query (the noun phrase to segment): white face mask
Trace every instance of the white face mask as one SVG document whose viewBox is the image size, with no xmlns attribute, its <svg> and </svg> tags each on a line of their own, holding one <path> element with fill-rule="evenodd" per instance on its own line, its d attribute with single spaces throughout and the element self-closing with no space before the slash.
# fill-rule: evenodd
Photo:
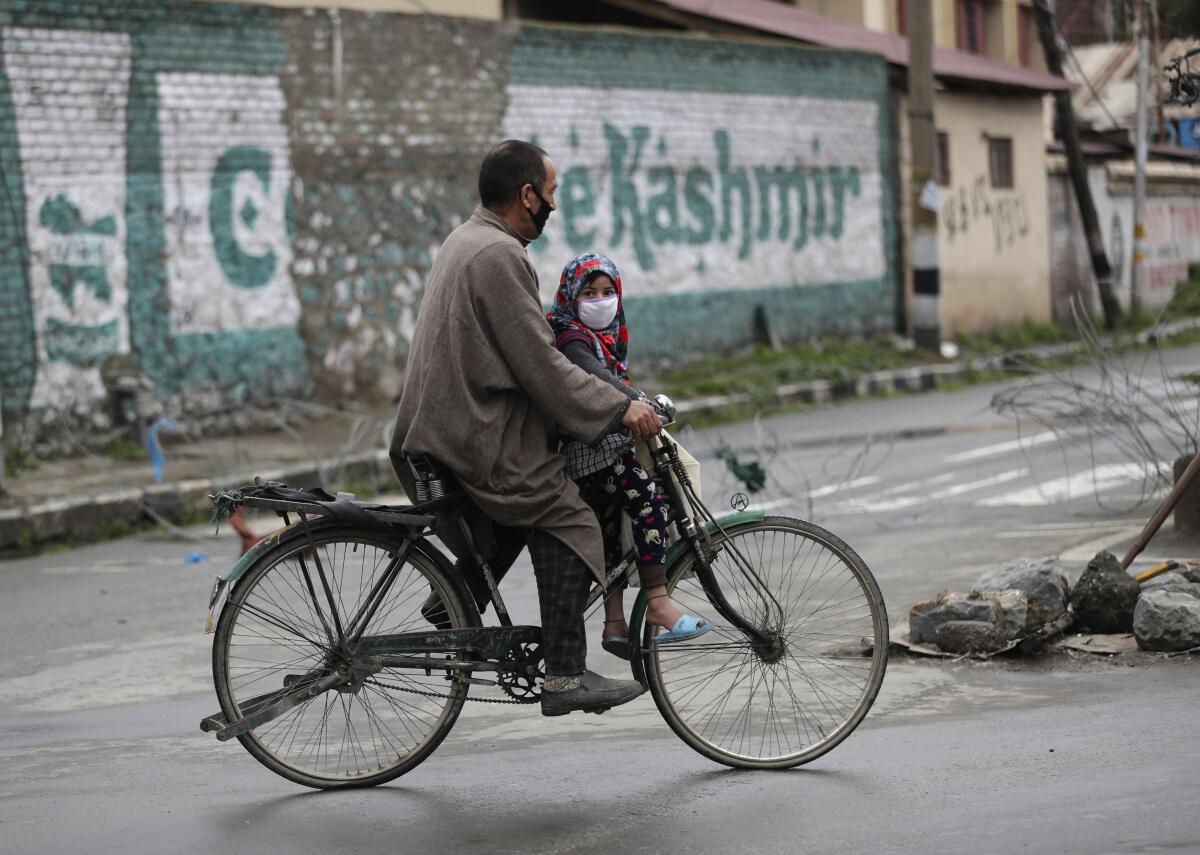
<svg viewBox="0 0 1200 855">
<path fill-rule="evenodd" d="M 603 330 L 612 322 L 617 312 L 619 297 L 615 294 L 609 297 L 594 299 L 579 299 L 577 303 L 579 319 L 592 330 Z"/>
</svg>

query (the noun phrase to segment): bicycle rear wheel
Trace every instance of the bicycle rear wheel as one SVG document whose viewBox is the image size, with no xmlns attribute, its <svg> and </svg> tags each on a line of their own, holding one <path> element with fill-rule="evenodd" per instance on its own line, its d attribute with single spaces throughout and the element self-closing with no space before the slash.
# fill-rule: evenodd
<svg viewBox="0 0 1200 855">
<path fill-rule="evenodd" d="M 229 721 L 239 718 L 254 698 L 330 674 L 338 657 L 339 633 L 334 629 L 329 599 L 336 605 L 343 630 L 396 558 L 401 541 L 342 526 L 314 528 L 312 542 L 299 530 L 285 534 L 278 545 L 256 561 L 237 584 L 222 611 L 214 637 L 213 677 L 222 709 Z M 378 785 L 411 770 L 433 751 L 453 726 L 466 697 L 466 684 L 446 679 L 447 673 L 386 669 L 352 686 L 332 689 L 301 703 L 281 716 L 238 737 L 244 747 L 270 770 L 300 784 L 321 789 Z M 371 636 L 431 628 L 419 609 L 432 588 L 439 595 L 453 628 L 471 626 L 471 618 L 455 587 L 432 557 L 414 546 L 401 564 L 364 633 Z M 331 593 L 326 596 L 317 566 L 318 559 Z"/>
<path fill-rule="evenodd" d="M 711 570 L 725 597 L 738 613 L 783 642 L 771 651 L 752 644 L 749 636 L 715 612 L 697 575 L 695 554 L 690 553 L 668 572 L 668 589 L 681 608 L 704 615 L 715 623 L 713 631 L 690 641 L 659 645 L 653 640 L 658 628 L 647 625 L 643 642 L 649 650 L 645 662 L 651 693 L 665 720 L 686 743 L 712 760 L 737 768 L 784 768 L 810 762 L 835 747 L 862 721 L 878 693 L 887 666 L 888 620 L 879 589 L 866 565 L 843 541 L 816 525 L 787 517 L 767 517 L 762 520 L 730 527 L 713 544 L 719 549 Z M 762 596 L 734 556 L 734 549 L 755 571 L 767 596 Z"/>
</svg>

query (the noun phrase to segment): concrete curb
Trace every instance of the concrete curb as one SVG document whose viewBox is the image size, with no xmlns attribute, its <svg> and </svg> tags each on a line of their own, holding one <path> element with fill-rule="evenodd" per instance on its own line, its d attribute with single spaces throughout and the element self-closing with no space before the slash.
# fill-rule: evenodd
<svg viewBox="0 0 1200 855">
<path fill-rule="evenodd" d="M 256 476 L 293 485 L 314 486 L 320 482 L 322 471 L 338 470 L 343 480 L 393 484 L 394 479 L 387 450 L 379 450 L 341 458 L 258 471 L 237 473 L 209 479 L 191 479 L 54 499 L 0 511 L 0 554 L 31 551 L 49 542 L 81 543 L 99 539 L 150 523 L 156 516 L 173 523 L 184 523 L 211 511 L 208 495 L 217 490 L 251 484 Z"/>
<path fill-rule="evenodd" d="M 194 479 L 59 498 L 0 511 L 0 554 L 29 552 L 50 542 L 80 543 L 104 538 L 147 524 L 156 517 L 175 523 L 185 522 L 210 512 L 209 494 L 217 490 L 253 483 L 255 476 L 299 486 L 314 486 L 322 480 L 321 472 L 339 471 L 343 480 L 395 485 L 387 451 L 381 450 L 341 458 L 298 464 L 289 467 L 243 472 L 210 479 Z M 778 386 L 775 397 L 779 405 L 827 403 L 840 400 L 901 392 L 915 393 L 934 390 L 972 371 L 994 369 L 1019 364 L 1022 360 L 1060 357 L 1084 350 L 1087 345 L 1076 342 L 957 362 L 868 373 L 842 381 L 817 380 Z M 1106 346 L 1142 344 L 1200 328 L 1200 317 L 1157 326 L 1140 333 L 1100 340 Z M 677 402 L 679 415 L 716 414 L 727 407 L 754 403 L 748 395 L 713 396 Z M 931 426 L 887 434 L 898 439 L 932 436 L 950 432 L 951 428 Z M 823 437 L 793 443 L 789 447 L 819 446 L 848 439 Z"/>
<path fill-rule="evenodd" d="M 816 404 L 902 392 L 915 393 L 935 390 L 972 372 L 1012 367 L 1028 360 L 1058 358 L 1087 350 L 1085 342 L 1072 342 L 1004 353 L 999 355 L 939 364 L 865 373 L 852 380 L 833 381 L 817 380 L 780 385 L 775 392 L 775 403 L 781 406 L 800 404 Z M 1107 347 L 1143 344 L 1200 329 L 1200 317 L 1155 326 L 1135 334 L 1100 339 L 1100 343 Z M 677 402 L 677 413 L 682 416 L 697 416 L 714 415 L 727 408 L 752 404 L 753 400 L 748 394 L 710 396 Z"/>
</svg>

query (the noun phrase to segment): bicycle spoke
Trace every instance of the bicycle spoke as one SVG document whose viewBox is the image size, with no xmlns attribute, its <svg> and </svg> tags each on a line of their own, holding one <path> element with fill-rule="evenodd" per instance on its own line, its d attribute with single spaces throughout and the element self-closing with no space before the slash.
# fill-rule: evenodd
<svg viewBox="0 0 1200 855">
<path fill-rule="evenodd" d="M 772 523 L 769 519 L 728 532 L 731 542 L 721 543 L 710 569 L 726 600 L 743 618 L 778 639 L 776 648 L 763 647 L 715 613 L 698 575 L 686 566 L 675 572 L 670 592 L 680 607 L 697 610 L 714 622 L 714 629 L 704 637 L 675 646 L 655 645 L 650 650 L 651 685 L 665 710 L 707 753 L 737 766 L 742 759 L 790 765 L 818 756 L 839 740 L 861 718 L 877 690 L 886 656 L 885 616 L 870 589 L 869 574 L 809 529 L 822 530 L 788 520 Z M 754 574 L 740 564 L 746 560 Z"/>
<path fill-rule="evenodd" d="M 246 579 L 229 606 L 232 623 L 224 638 L 225 659 L 221 679 L 232 702 L 243 706 L 252 698 L 281 689 L 285 678 L 295 680 L 309 674 L 321 675 L 289 684 L 296 692 L 329 674 L 345 651 L 327 636 L 325 626 L 337 622 L 347 631 L 356 626 L 378 635 L 428 626 L 418 611 L 430 589 L 448 591 L 437 567 L 397 545 L 374 544 L 370 538 L 316 538 L 312 544 L 305 538 L 291 551 Z M 253 753 L 270 766 L 324 782 L 349 782 L 368 779 L 419 761 L 411 759 L 440 741 L 464 700 L 465 688 L 455 687 L 448 693 L 443 673 L 426 674 L 386 669 L 377 676 L 397 686 L 418 691 L 434 691 L 439 697 L 426 697 L 365 682 L 342 686 L 305 700 L 240 738 L 254 746 Z M 443 597 L 455 626 L 464 625 L 458 601 Z M 315 586 L 310 590 L 305 569 Z"/>
</svg>

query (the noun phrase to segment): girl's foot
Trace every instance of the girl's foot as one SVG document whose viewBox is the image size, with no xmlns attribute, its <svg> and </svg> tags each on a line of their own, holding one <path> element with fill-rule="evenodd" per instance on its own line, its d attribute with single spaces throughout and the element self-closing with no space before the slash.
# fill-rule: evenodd
<svg viewBox="0 0 1200 855">
<path fill-rule="evenodd" d="M 685 613 L 678 608 L 665 592 L 648 597 L 647 623 L 665 628 L 667 631 L 656 636 L 657 643 L 669 643 L 693 639 L 704 634 L 713 628 L 713 624 L 705 619 Z"/>
<path fill-rule="evenodd" d="M 632 650 L 628 640 L 629 629 L 625 617 L 605 620 L 602 638 L 601 647 L 607 652 L 629 662 L 632 658 Z"/>
<path fill-rule="evenodd" d="M 626 617 L 622 617 L 613 619 L 606 619 L 603 624 L 602 639 L 617 637 L 622 638 L 627 638 L 629 633 L 629 629 Z"/>
<path fill-rule="evenodd" d="M 678 608 L 667 594 L 648 597 L 646 621 L 651 624 L 671 630 L 685 614 L 682 610 Z"/>
</svg>

